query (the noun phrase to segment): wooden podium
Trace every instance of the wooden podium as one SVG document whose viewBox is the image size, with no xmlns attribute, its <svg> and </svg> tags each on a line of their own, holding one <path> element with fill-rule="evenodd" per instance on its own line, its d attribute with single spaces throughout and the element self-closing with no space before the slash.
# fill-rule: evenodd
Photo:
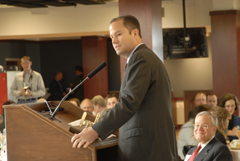
<svg viewBox="0 0 240 161">
<path fill-rule="evenodd" d="M 6 129 L 7 145 L 7 155 L 8 161 L 35 161 L 39 160 L 50 161 L 117 161 L 117 146 L 118 142 L 117 138 L 113 138 L 107 139 L 103 141 L 96 141 L 90 145 L 86 148 L 72 148 L 71 137 L 72 139 L 73 134 L 69 132 L 70 125 L 67 124 L 78 119 L 82 118 L 83 111 L 74 105 L 67 101 L 64 101 L 60 107 L 62 111 L 59 111 L 55 117 L 63 122 L 56 120 L 49 119 L 49 118 L 40 114 L 47 107 L 45 102 L 39 103 L 33 103 L 13 105 L 8 105 L 4 106 L 5 112 Z M 88 114 L 86 118 L 87 120 L 94 121 L 95 118 L 92 115 Z M 53 101 L 48 103 L 58 105 L 60 101 Z"/>
</svg>

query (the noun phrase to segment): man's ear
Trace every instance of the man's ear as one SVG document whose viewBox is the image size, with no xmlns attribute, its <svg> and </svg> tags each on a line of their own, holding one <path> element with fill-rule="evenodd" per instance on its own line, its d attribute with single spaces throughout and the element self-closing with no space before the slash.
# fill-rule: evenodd
<svg viewBox="0 0 240 161">
<path fill-rule="evenodd" d="M 214 126 L 214 132 L 218 131 L 217 130 L 217 126 Z"/>
<path fill-rule="evenodd" d="M 138 36 L 139 34 L 139 30 L 137 29 L 135 29 L 133 30 L 134 36 Z"/>
</svg>

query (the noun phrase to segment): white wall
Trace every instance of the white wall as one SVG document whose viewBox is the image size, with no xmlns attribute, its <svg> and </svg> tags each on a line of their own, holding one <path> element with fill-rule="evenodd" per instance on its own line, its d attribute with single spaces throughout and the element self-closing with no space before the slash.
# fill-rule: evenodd
<svg viewBox="0 0 240 161">
<path fill-rule="evenodd" d="M 164 60 L 164 64 L 168 72 L 171 82 L 173 92 L 175 97 L 183 97 L 183 91 L 186 90 L 208 90 L 213 88 L 212 79 L 212 64 L 211 43 L 211 38 L 207 38 L 208 45 L 209 57 L 207 58 L 196 58 L 176 59 L 170 59 Z"/>
<path fill-rule="evenodd" d="M 35 9 L 29 9 L 17 7 L 5 8 L 0 8 L 0 23 L 1 21 L 0 30 L 0 36 L 12 35 L 47 34 L 66 33 L 85 32 L 108 31 L 109 21 L 113 18 L 118 16 L 118 2 L 109 2 L 105 5 L 78 5 L 75 7 L 50 7 L 42 9 L 41 8 Z"/>
<path fill-rule="evenodd" d="M 210 20 L 209 11 L 213 11 L 213 4 L 212 0 L 186 0 L 185 3 L 186 22 L 186 26 L 189 27 L 198 27 L 207 26 L 211 24 Z M 162 18 L 163 28 L 170 28 L 183 27 L 183 9 L 182 0 L 173 0 L 171 1 L 162 1 L 162 6 L 165 10 L 165 17 Z"/>
</svg>

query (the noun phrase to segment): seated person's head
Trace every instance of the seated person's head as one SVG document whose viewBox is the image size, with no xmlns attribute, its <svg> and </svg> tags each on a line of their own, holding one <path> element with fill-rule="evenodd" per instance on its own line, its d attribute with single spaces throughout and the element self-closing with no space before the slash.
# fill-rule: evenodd
<svg viewBox="0 0 240 161">
<path fill-rule="evenodd" d="M 226 109 L 230 112 L 231 115 L 233 115 L 234 111 L 238 109 L 239 104 L 238 100 L 235 95 L 228 93 L 225 94 L 220 98 L 218 106 L 219 106 Z"/>
<path fill-rule="evenodd" d="M 215 136 L 215 133 L 217 129 L 217 121 L 216 117 L 215 117 L 210 113 L 206 111 L 205 111 L 198 113 L 195 119 L 194 131 L 194 135 L 195 137 L 201 145 L 202 144 L 207 143 L 209 141 Z"/>
<path fill-rule="evenodd" d="M 218 123 L 217 127 L 219 132 L 222 133 L 225 138 L 227 137 L 224 131 L 226 130 L 224 129 L 228 129 L 229 120 L 231 119 L 231 115 L 230 114 L 225 108 L 221 108 L 217 106 L 218 107 L 213 108 L 211 114 L 212 112 L 212 115 L 216 117 L 218 121 Z"/>
<path fill-rule="evenodd" d="M 15 102 L 11 100 L 7 100 L 9 101 L 6 101 L 2 104 L 5 105 L 15 104 Z M 4 117 L 4 108 L 2 108 L 2 111 Z"/>
<path fill-rule="evenodd" d="M 206 103 L 206 104 L 212 108 L 217 106 L 217 98 L 216 94 L 212 93 L 208 93 L 206 96 L 206 100 L 207 98 Z"/>
<path fill-rule="evenodd" d="M 92 115 L 92 113 L 94 109 L 93 105 L 90 99 L 87 98 L 85 99 L 81 102 L 80 107 L 82 110 L 90 112 Z"/>
<path fill-rule="evenodd" d="M 195 105 L 198 106 L 202 104 L 206 104 L 206 95 L 204 93 L 200 92 L 196 94 L 195 97 Z"/>
<path fill-rule="evenodd" d="M 189 113 L 189 119 L 195 119 L 196 115 L 199 113 L 203 111 L 209 111 L 210 107 L 206 105 L 202 104 L 203 105 L 200 105 L 197 107 L 193 109 L 191 113 Z"/>
<path fill-rule="evenodd" d="M 68 100 L 70 101 L 70 102 L 78 107 L 80 107 L 80 100 L 77 98 L 72 98 Z"/>
<path fill-rule="evenodd" d="M 118 104 L 118 96 L 115 94 L 111 94 L 107 95 L 108 96 L 104 99 L 106 99 L 106 104 L 108 109 L 110 109 L 114 107 L 117 102 Z"/>
<path fill-rule="evenodd" d="M 104 98 L 100 95 L 96 95 L 98 96 L 93 97 L 93 99 L 91 100 L 94 107 L 93 115 L 95 116 L 99 113 L 100 113 L 106 108 L 106 104 Z"/>
</svg>

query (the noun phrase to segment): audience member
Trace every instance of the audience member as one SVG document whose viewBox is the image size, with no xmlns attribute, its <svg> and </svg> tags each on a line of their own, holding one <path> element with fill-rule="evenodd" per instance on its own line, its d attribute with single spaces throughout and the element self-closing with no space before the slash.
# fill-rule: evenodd
<svg viewBox="0 0 240 161">
<path fill-rule="evenodd" d="M 206 104 L 206 95 L 204 93 L 200 92 L 196 94 L 195 97 L 195 101 L 194 102 L 196 107 L 202 104 Z"/>
<path fill-rule="evenodd" d="M 195 96 L 195 101 L 194 99 L 195 107 L 197 107 L 202 104 L 206 104 L 206 95 L 202 92 L 198 92 Z M 193 114 L 190 113 L 192 113 L 192 109 L 189 113 L 189 116 Z"/>
<path fill-rule="evenodd" d="M 225 108 L 215 107 L 214 109 L 213 107 L 211 114 L 212 112 L 212 115 L 216 117 L 218 121 L 217 130 L 215 134 L 215 138 L 219 140 L 221 142 L 226 145 L 227 142 L 226 141 L 227 137 L 226 132 L 227 127 L 228 129 L 229 120 L 231 119 L 231 115 L 230 114 Z"/>
<path fill-rule="evenodd" d="M 235 95 L 228 93 L 226 93 L 220 98 L 219 103 L 218 105 L 223 108 L 224 108 L 229 111 L 232 117 L 230 121 L 229 119 L 228 131 L 227 134 L 230 142 L 231 141 L 234 139 L 238 139 L 238 129 L 235 127 L 240 125 L 240 118 L 237 116 L 233 115 L 234 111 L 238 109 L 239 104 L 238 100 Z"/>
<path fill-rule="evenodd" d="M 51 94 L 48 100 L 53 101 L 57 100 L 61 100 L 66 93 L 63 87 L 61 81 L 60 83 L 61 79 L 62 81 L 63 75 L 61 71 L 57 71 L 55 77 L 50 84 L 49 92 L 51 93 Z"/>
<path fill-rule="evenodd" d="M 195 118 L 198 113 L 204 111 L 208 111 L 208 108 L 204 107 L 203 105 L 199 105 L 199 106 L 195 108 L 189 117 L 189 119 L 181 128 L 179 132 L 177 144 L 178 148 L 178 155 L 182 158 L 180 159 L 184 159 L 184 156 L 182 152 L 184 146 L 188 145 L 197 146 L 198 144 L 198 142 L 194 136 L 194 120 Z"/>
<path fill-rule="evenodd" d="M 23 69 L 23 71 L 17 74 L 16 74 L 11 86 L 11 94 L 17 98 L 17 103 L 25 103 L 36 102 L 38 98 L 44 95 L 45 95 L 45 87 L 41 74 L 31 69 L 32 62 L 29 56 L 25 56 L 21 58 L 21 65 Z"/>
<path fill-rule="evenodd" d="M 101 115 L 104 110 L 105 108 L 106 110 L 106 104 L 104 99 L 101 95 L 97 95 L 96 97 L 95 95 L 91 101 L 94 107 L 93 115 L 96 116 L 99 112 Z"/>
<path fill-rule="evenodd" d="M 70 102 L 80 108 L 80 100 L 77 98 L 73 98 L 69 99 Z"/>
<path fill-rule="evenodd" d="M 81 102 L 80 107 L 82 110 L 90 112 L 92 114 L 94 110 L 93 104 L 92 103 L 90 99 L 86 98 Z"/>
<path fill-rule="evenodd" d="M 83 79 L 83 70 L 81 66 L 76 66 L 75 69 L 75 73 L 77 77 L 76 76 L 74 84 L 70 84 L 71 89 L 74 89 Z M 70 95 L 69 98 L 77 98 L 81 101 L 82 101 L 84 97 L 83 86 L 84 85 L 79 86 L 73 93 L 73 94 Z"/>
<path fill-rule="evenodd" d="M 5 129 L 5 111 L 3 107 L 2 110 L 2 114 L 0 114 L 0 130 L 3 134 L 3 129 Z M 9 100 L 7 101 L 6 101 L 2 104 L 5 105 L 15 104 L 15 102 L 10 100 Z"/>
<path fill-rule="evenodd" d="M 194 135 L 195 137 L 198 141 L 199 142 L 198 147 L 193 148 L 189 150 L 184 161 L 233 161 L 232 156 L 227 146 L 218 141 L 214 136 L 217 129 L 217 119 L 210 113 L 206 111 L 204 111 L 200 113 L 199 112 L 195 119 L 194 131 Z"/>
<path fill-rule="evenodd" d="M 44 98 L 39 98 L 37 101 L 37 103 L 41 102 L 45 102 L 47 100 Z"/>
<path fill-rule="evenodd" d="M 118 96 L 115 94 L 111 94 L 107 95 L 106 99 L 105 97 L 106 101 L 107 109 L 111 109 L 116 105 L 114 104 L 118 103 Z"/>
<path fill-rule="evenodd" d="M 206 95 L 206 101 L 207 99 L 206 104 L 208 105 L 212 108 L 217 106 L 217 98 L 216 94 L 212 93 L 210 93 Z"/>
</svg>

